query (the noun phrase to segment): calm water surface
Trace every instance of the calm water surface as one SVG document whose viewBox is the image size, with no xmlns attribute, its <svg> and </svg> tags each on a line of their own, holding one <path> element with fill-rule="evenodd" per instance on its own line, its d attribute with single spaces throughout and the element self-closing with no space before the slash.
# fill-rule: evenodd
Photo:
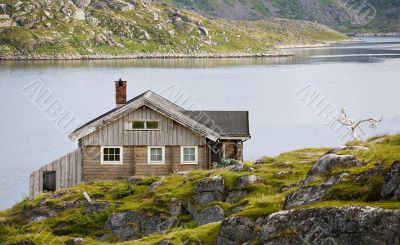
<svg viewBox="0 0 400 245">
<path fill-rule="evenodd" d="M 130 98 L 149 89 L 159 93 L 167 88 L 178 90 L 187 98 L 183 106 L 206 110 L 250 110 L 251 139 L 245 143 L 245 159 L 253 160 L 265 155 L 275 155 L 283 151 L 306 147 L 334 146 L 342 143 L 317 116 L 301 103 L 295 95 L 296 91 L 310 85 L 322 94 L 327 101 L 338 108 L 346 105 L 351 115 L 356 118 L 384 115 L 384 120 L 369 135 L 400 132 L 400 39 L 392 38 L 367 38 L 365 43 L 357 43 L 326 48 L 294 50 L 295 56 L 287 58 L 213 59 L 134 60 L 34 62 L 0 62 L 0 107 L 1 111 L 0 128 L 0 209 L 7 208 L 27 195 L 28 189 L 28 177 L 32 171 L 76 148 L 77 144 L 68 140 L 66 132 L 61 131 L 54 121 L 26 97 L 21 91 L 26 85 L 34 81 L 41 81 L 64 105 L 66 110 L 73 113 L 82 124 L 114 107 L 114 86 L 112 81 L 121 78 L 128 80 L 128 97 Z M 163 93 L 168 97 L 172 93 Z"/>
</svg>

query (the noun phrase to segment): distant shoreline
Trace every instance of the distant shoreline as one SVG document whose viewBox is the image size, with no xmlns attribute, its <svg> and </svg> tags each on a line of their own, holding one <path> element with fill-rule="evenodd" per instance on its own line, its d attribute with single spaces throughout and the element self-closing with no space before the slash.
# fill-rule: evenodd
<svg viewBox="0 0 400 245">
<path fill-rule="evenodd" d="M 10 56 L 0 56 L 0 61 L 35 61 L 58 60 L 107 60 L 140 59 L 169 59 L 192 58 L 237 58 L 268 57 L 289 57 L 294 55 L 287 52 L 277 51 L 273 53 L 238 53 L 216 54 L 209 53 L 191 54 L 184 54 L 154 53 L 131 54 L 127 55 L 30 55 L 22 56 L 24 55 Z"/>
<path fill-rule="evenodd" d="M 56 55 L 32 55 L 0 56 L 0 61 L 50 61 L 65 60 L 63 61 L 72 60 L 130 60 L 139 59 L 185 59 L 185 58 L 202 59 L 237 58 L 263 58 L 286 57 L 294 56 L 293 53 L 286 51 L 292 49 L 315 48 L 331 47 L 331 46 L 339 44 L 354 43 L 362 42 L 362 40 L 356 39 L 348 39 L 344 40 L 324 43 L 308 44 L 293 44 L 281 45 L 274 47 L 278 50 L 272 51 L 269 53 L 203 53 L 192 54 L 170 53 L 144 53 L 121 55 L 107 55 L 103 54 L 91 55 L 64 55 L 60 54 Z"/>
<path fill-rule="evenodd" d="M 392 32 L 394 33 L 356 33 L 352 36 L 357 37 L 400 37 L 400 33 L 396 32 Z"/>
<path fill-rule="evenodd" d="M 292 44 L 276 46 L 278 47 L 277 48 L 281 50 L 289 49 L 293 49 L 312 48 L 317 48 L 330 47 L 334 45 L 341 44 L 356 43 L 360 43 L 364 41 L 357 39 L 347 39 L 349 40 L 345 40 L 334 42 L 321 43 L 311 44 L 296 44 L 290 45 Z"/>
</svg>

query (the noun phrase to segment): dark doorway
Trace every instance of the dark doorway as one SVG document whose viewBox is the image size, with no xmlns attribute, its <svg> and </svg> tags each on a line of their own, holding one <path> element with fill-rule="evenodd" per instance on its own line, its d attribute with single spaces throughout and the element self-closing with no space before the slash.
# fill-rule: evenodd
<svg viewBox="0 0 400 245">
<path fill-rule="evenodd" d="M 221 143 L 212 142 L 209 146 L 210 146 L 211 158 L 211 163 L 217 162 L 219 163 L 223 157 L 223 150 L 222 148 L 223 144 Z"/>
<path fill-rule="evenodd" d="M 56 189 L 56 171 L 52 171 L 50 172 L 44 172 L 43 175 L 43 191 L 55 191 Z"/>
</svg>

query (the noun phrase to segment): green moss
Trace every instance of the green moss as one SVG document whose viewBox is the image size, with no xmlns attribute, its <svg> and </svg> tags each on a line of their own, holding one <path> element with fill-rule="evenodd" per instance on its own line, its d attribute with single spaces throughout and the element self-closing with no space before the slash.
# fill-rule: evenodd
<svg viewBox="0 0 400 245">
<path fill-rule="evenodd" d="M 39 244 L 47 244 L 55 240 L 55 244 L 63 244 L 69 237 L 85 237 L 88 244 L 106 244 L 106 242 L 118 242 L 120 238 L 104 230 L 104 225 L 110 213 L 124 212 L 131 210 L 141 210 L 151 213 L 155 212 L 167 217 L 169 212 L 168 206 L 172 198 L 176 198 L 184 204 L 182 213 L 179 217 L 181 224 L 180 228 L 171 229 L 165 234 L 155 234 L 138 241 L 118 243 L 119 244 L 153 244 L 164 239 L 169 239 L 178 244 L 200 241 L 204 244 L 213 244 L 218 233 L 220 223 L 199 226 L 185 209 L 188 202 L 193 202 L 193 189 L 196 183 L 205 178 L 223 175 L 228 191 L 234 190 L 238 179 L 242 176 L 253 174 L 261 177 L 262 181 L 245 188 L 249 194 L 232 205 L 222 201 L 210 203 L 223 207 L 226 216 L 236 215 L 256 218 L 268 215 L 281 210 L 286 196 L 300 188 L 299 184 L 306 178 L 308 172 L 315 162 L 329 149 L 325 148 L 312 149 L 307 148 L 283 153 L 274 157 L 263 157 L 260 164 L 245 162 L 245 171 L 239 172 L 233 172 L 223 168 L 192 171 L 187 177 L 176 175 L 167 176 L 163 178 L 153 177 L 144 178 L 142 182 L 134 185 L 124 181 L 102 181 L 88 182 L 74 187 L 61 190 L 54 193 L 43 194 L 32 200 L 23 200 L 10 209 L 0 212 L 0 237 L 7 242 L 30 239 Z M 359 150 L 343 151 L 339 154 L 353 154 L 365 164 L 358 167 L 348 167 L 340 166 L 308 183 L 306 187 L 314 186 L 324 182 L 333 175 L 344 173 L 348 173 L 339 184 L 333 186 L 326 194 L 321 202 L 295 208 L 323 207 L 336 206 L 367 206 L 396 209 L 400 208 L 400 201 L 381 201 L 380 196 L 380 190 L 383 183 L 383 175 L 389 168 L 394 160 L 400 159 L 400 135 L 380 136 L 384 140 L 378 144 L 371 139 L 365 142 L 351 142 L 347 144 L 367 146 L 369 150 Z M 96 201 L 110 203 L 109 207 L 103 212 L 91 214 L 85 212 L 86 206 L 67 209 L 62 208 L 66 201 L 78 200 L 84 202 L 82 191 L 86 191 Z M 60 211 L 57 216 L 38 222 L 27 222 L 23 217 L 23 213 L 36 207 L 43 202 L 54 207 L 58 207 Z M 108 240 L 104 242 L 97 241 L 95 237 L 107 235 Z M 148 186 L 155 181 L 159 181 L 160 185 L 154 190 Z M 279 236 L 291 236 L 291 230 L 283 231 Z M 233 214 L 232 209 L 241 207 L 239 213 Z M 247 171 L 250 167 L 255 170 L 251 174 Z"/>
</svg>

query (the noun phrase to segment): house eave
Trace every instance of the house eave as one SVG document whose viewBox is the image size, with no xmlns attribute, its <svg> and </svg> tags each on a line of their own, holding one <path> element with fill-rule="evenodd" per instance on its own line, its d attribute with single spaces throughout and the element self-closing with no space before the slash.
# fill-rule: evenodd
<svg viewBox="0 0 400 245">
<path fill-rule="evenodd" d="M 252 137 L 250 136 L 222 136 L 218 139 L 223 140 L 239 140 L 243 141 L 248 140 Z"/>
</svg>

